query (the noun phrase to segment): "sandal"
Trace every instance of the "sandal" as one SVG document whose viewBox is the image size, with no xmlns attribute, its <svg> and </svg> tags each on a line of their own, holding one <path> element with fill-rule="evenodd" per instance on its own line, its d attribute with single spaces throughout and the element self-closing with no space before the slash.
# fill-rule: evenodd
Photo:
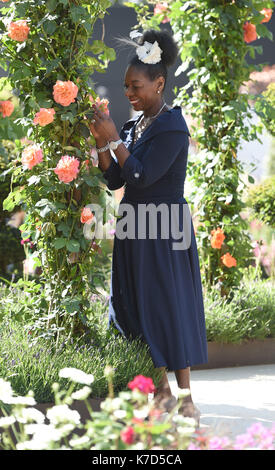
<svg viewBox="0 0 275 470">
<path fill-rule="evenodd" d="M 184 417 L 189 417 L 194 418 L 194 419 L 196 422 L 196 427 L 199 428 L 200 424 L 200 418 L 201 414 L 199 409 L 192 403 L 194 402 L 184 402 L 180 407 L 178 411 L 178 413 L 182 413 Z"/>
<path fill-rule="evenodd" d="M 171 397 L 164 397 L 160 399 L 154 399 L 154 403 L 157 408 L 160 409 L 164 410 L 164 412 L 168 412 L 172 411 L 172 409 L 176 407 L 177 403 L 177 401 L 176 397 L 172 395 Z"/>
</svg>

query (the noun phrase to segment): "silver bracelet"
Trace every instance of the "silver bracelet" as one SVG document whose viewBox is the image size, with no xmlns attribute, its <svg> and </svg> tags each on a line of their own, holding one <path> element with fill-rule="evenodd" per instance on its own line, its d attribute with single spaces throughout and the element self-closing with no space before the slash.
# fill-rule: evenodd
<svg viewBox="0 0 275 470">
<path fill-rule="evenodd" d="M 97 152 L 100 153 L 101 153 L 109 149 L 109 142 L 105 147 L 97 148 L 96 149 Z"/>
</svg>

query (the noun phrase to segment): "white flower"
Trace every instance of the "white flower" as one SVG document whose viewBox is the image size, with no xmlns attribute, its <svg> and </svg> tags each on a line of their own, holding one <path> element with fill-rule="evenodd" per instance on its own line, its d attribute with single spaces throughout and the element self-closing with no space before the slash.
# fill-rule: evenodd
<svg viewBox="0 0 275 470">
<path fill-rule="evenodd" d="M 57 405 L 47 410 L 47 416 L 51 423 L 57 425 L 55 424 L 71 423 L 76 424 L 74 425 L 80 424 L 80 417 L 79 413 L 75 410 L 71 410 L 68 406 L 69 405 Z"/>
<path fill-rule="evenodd" d="M 59 371 L 59 377 L 68 378 L 73 381 L 79 383 L 85 384 L 87 385 L 91 384 L 94 380 L 94 376 L 91 374 L 87 374 L 84 372 L 78 369 L 74 368 L 64 368 Z"/>
<path fill-rule="evenodd" d="M 70 440 L 69 443 L 72 447 L 80 446 L 89 442 L 90 442 L 90 438 L 86 435 L 83 436 L 79 438 L 75 438 Z"/>
<path fill-rule="evenodd" d="M 0 418 L 0 429 L 1 427 L 3 428 L 8 427 L 16 421 L 14 417 L 15 416 L 11 416 L 7 417 L 4 417 Z"/>
<path fill-rule="evenodd" d="M 91 388 L 87 386 L 86 386 L 81 389 L 73 393 L 72 393 L 71 397 L 76 400 L 84 400 L 89 396 L 91 392 Z"/>
<path fill-rule="evenodd" d="M 123 419 L 127 414 L 125 410 L 122 410 L 118 409 L 120 410 L 115 410 L 113 413 L 115 417 L 119 419 Z"/>
<path fill-rule="evenodd" d="M 54 441 L 58 441 L 62 436 L 62 432 L 58 429 L 55 428 L 54 425 L 50 424 L 49 425 L 45 424 L 29 424 L 24 427 L 25 432 L 28 434 L 35 434 L 34 438 L 37 439 L 42 439 L 40 440 L 46 442 Z"/>
<path fill-rule="evenodd" d="M 100 406 L 102 410 L 104 410 L 108 412 L 112 412 L 112 411 L 120 409 L 123 402 L 123 400 L 119 397 L 113 398 L 115 399 L 107 398 L 103 401 L 105 402 L 101 402 Z"/>
<path fill-rule="evenodd" d="M 16 444 L 16 449 L 19 450 L 44 450 L 48 448 L 48 442 L 44 442 L 38 439 L 32 439 L 32 440 L 19 443 Z"/>
<path fill-rule="evenodd" d="M 33 434 L 33 439 L 16 444 L 17 450 L 41 450 L 48 449 L 51 443 L 60 441 L 63 435 L 62 430 L 56 429 L 52 424 L 48 425 L 44 424 L 29 424 L 24 427 L 24 431 L 28 434 Z"/>
<path fill-rule="evenodd" d="M 178 414 L 175 414 L 173 417 L 173 422 L 177 423 L 178 424 L 185 425 L 190 427 L 191 426 L 196 426 L 196 421 L 194 418 L 190 417 L 186 417 L 182 415 Z"/>
<path fill-rule="evenodd" d="M 45 417 L 43 413 L 42 413 L 38 410 L 34 408 L 24 408 L 20 409 L 14 410 L 14 413 L 18 422 L 25 423 L 29 422 L 30 421 L 37 421 L 35 422 L 40 424 L 45 422 Z"/>
<path fill-rule="evenodd" d="M 18 396 L 16 397 L 11 397 L 6 399 L 5 402 L 5 403 L 17 405 L 26 405 L 32 406 L 37 404 L 33 397 L 24 397 Z"/>
<path fill-rule="evenodd" d="M 149 406 L 144 406 L 143 408 L 136 410 L 138 409 L 134 410 L 133 409 L 133 413 L 135 417 L 141 419 L 145 419 L 148 415 L 150 409 Z"/>
<path fill-rule="evenodd" d="M 178 426 L 177 429 L 178 433 L 182 435 L 188 435 L 193 433 L 194 431 L 194 427 L 190 427 Z"/>
<path fill-rule="evenodd" d="M 4 402 L 5 403 L 7 403 L 6 400 L 7 399 L 11 398 L 13 395 L 13 390 L 12 390 L 10 382 L 3 380 L 5 379 L 0 378 L 0 400 Z"/>
<path fill-rule="evenodd" d="M 149 42 L 145 41 L 143 45 L 136 48 L 136 52 L 139 58 L 142 62 L 150 64 L 154 64 L 160 62 L 161 58 L 162 51 L 158 44 L 156 40 L 153 44 Z"/>
</svg>

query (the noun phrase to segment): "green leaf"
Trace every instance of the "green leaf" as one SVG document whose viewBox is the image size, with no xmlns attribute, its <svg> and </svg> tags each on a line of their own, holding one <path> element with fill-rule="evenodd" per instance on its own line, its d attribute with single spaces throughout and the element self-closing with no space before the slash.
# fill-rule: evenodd
<svg viewBox="0 0 275 470">
<path fill-rule="evenodd" d="M 70 15 L 74 23 L 78 23 L 85 19 L 89 20 L 89 15 L 87 10 L 86 9 L 86 8 L 79 6 L 71 6 L 70 11 Z"/>
<path fill-rule="evenodd" d="M 78 125 L 79 131 L 82 136 L 86 138 L 89 138 L 90 134 L 91 133 L 89 128 L 84 124 L 83 123 L 79 123 Z"/>
<path fill-rule="evenodd" d="M 52 206 L 48 205 L 44 207 L 40 212 L 40 216 L 43 218 L 47 216 L 50 212 L 52 212 L 53 209 Z"/>
<path fill-rule="evenodd" d="M 84 180 L 88 186 L 93 187 L 97 185 L 98 185 L 98 178 L 96 176 L 92 177 L 89 175 L 85 174 L 83 177 Z"/>
<path fill-rule="evenodd" d="M 39 183 L 41 178 L 39 177 L 41 176 L 35 175 L 31 176 L 28 180 L 28 186 L 31 186 L 33 184 L 37 184 Z"/>
<path fill-rule="evenodd" d="M 248 175 L 248 181 L 253 184 L 254 182 L 255 184 L 255 179 L 250 175 Z"/>
<path fill-rule="evenodd" d="M 92 44 L 89 48 L 89 51 L 93 52 L 94 54 L 98 54 L 104 50 L 104 46 L 105 46 L 103 41 L 99 40 L 94 40 Z"/>
<path fill-rule="evenodd" d="M 227 216 L 224 216 L 222 219 L 222 223 L 226 225 L 232 224 L 231 223 L 231 218 Z"/>
<path fill-rule="evenodd" d="M 236 118 L 235 112 L 233 110 L 229 110 L 224 112 L 224 115 L 226 122 L 230 122 L 235 120 Z"/>
<path fill-rule="evenodd" d="M 116 53 L 114 49 L 109 47 L 105 46 L 104 50 L 104 54 L 103 54 L 105 59 L 109 61 L 112 61 L 116 59 Z"/>
<path fill-rule="evenodd" d="M 73 123 L 75 119 L 72 113 L 70 112 L 66 112 L 68 113 L 61 114 L 61 120 L 64 121 L 71 121 L 69 122 Z"/>
<path fill-rule="evenodd" d="M 65 222 L 61 222 L 63 223 L 60 223 L 57 227 L 58 230 L 63 232 L 63 235 L 67 237 L 69 236 L 70 231 L 70 227 L 68 227 L 68 226 Z"/>
<path fill-rule="evenodd" d="M 57 0 L 47 0 L 46 5 L 47 9 L 51 12 L 55 10 L 57 6 L 57 2 L 58 4 Z"/>
<path fill-rule="evenodd" d="M 51 203 L 50 202 L 48 199 L 44 198 L 42 199 L 35 204 L 35 207 L 43 207 Z"/>
<path fill-rule="evenodd" d="M 56 238 L 53 242 L 53 244 L 56 249 L 60 249 L 64 247 L 65 247 L 66 243 L 67 240 L 64 238 Z"/>
<path fill-rule="evenodd" d="M 25 191 L 22 191 L 19 189 L 15 191 L 10 193 L 7 198 L 3 201 L 3 209 L 9 211 L 13 210 L 13 209 L 15 206 L 20 204 L 24 199 L 25 195 Z"/>
<path fill-rule="evenodd" d="M 58 67 L 61 61 L 61 59 L 59 58 L 55 59 L 54 59 L 50 61 L 46 62 L 46 73 L 48 74 L 50 73 Z"/>
<path fill-rule="evenodd" d="M 79 252 L 80 248 L 80 245 L 78 241 L 74 240 L 67 240 L 66 242 L 66 246 L 69 251 L 72 252 Z"/>
<path fill-rule="evenodd" d="M 44 23 L 43 27 L 46 33 L 51 35 L 52 34 L 53 34 L 55 30 L 56 30 L 58 26 L 56 22 L 55 21 L 47 20 Z"/>
</svg>

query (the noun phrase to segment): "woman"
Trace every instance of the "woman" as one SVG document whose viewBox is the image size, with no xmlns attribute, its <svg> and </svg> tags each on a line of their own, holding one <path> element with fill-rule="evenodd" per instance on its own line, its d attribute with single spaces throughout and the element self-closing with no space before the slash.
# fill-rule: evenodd
<svg viewBox="0 0 275 470">
<path fill-rule="evenodd" d="M 181 231 L 188 226 L 183 212 L 189 207 L 183 195 L 190 135 L 180 106 L 169 107 L 165 102 L 163 95 L 167 77 L 167 67 L 175 62 L 178 52 L 177 44 L 167 32 L 148 30 L 137 41 L 129 41 L 136 46 L 136 53 L 127 67 L 125 77 L 125 93 L 135 111 L 143 111 L 125 123 L 119 134 L 112 119 L 96 109 L 90 128 L 95 138 L 99 159 L 99 166 L 110 190 L 115 190 L 125 185 L 125 193 L 120 205 L 126 204 L 135 210 L 128 229 L 132 236 L 124 238 L 116 232 L 113 251 L 109 321 L 126 337 L 140 337 L 148 344 L 154 366 L 163 372 L 162 379 L 156 391 L 154 399 L 158 405 L 165 404 L 166 409 L 171 409 L 176 400 L 172 395 L 165 370 L 174 371 L 179 388 L 190 389 L 190 366 L 207 362 L 207 348 L 202 290 L 198 255 L 192 220 L 190 215 L 189 226 L 190 242 L 186 249 L 173 249 L 174 233 L 171 228 L 165 238 L 160 231 L 161 223 L 159 211 L 155 230 L 157 237 L 151 237 L 147 229 L 139 236 L 145 224 L 140 220 L 139 208 L 152 204 L 157 208 L 164 207 L 172 218 L 172 203 L 179 211 L 178 221 Z M 197 416 L 198 412 L 189 394 L 180 410 L 186 416 Z M 110 154 L 110 147 L 114 152 L 116 159 Z M 164 229 L 170 219 L 165 218 Z M 150 214 L 151 220 L 156 211 Z"/>
</svg>

